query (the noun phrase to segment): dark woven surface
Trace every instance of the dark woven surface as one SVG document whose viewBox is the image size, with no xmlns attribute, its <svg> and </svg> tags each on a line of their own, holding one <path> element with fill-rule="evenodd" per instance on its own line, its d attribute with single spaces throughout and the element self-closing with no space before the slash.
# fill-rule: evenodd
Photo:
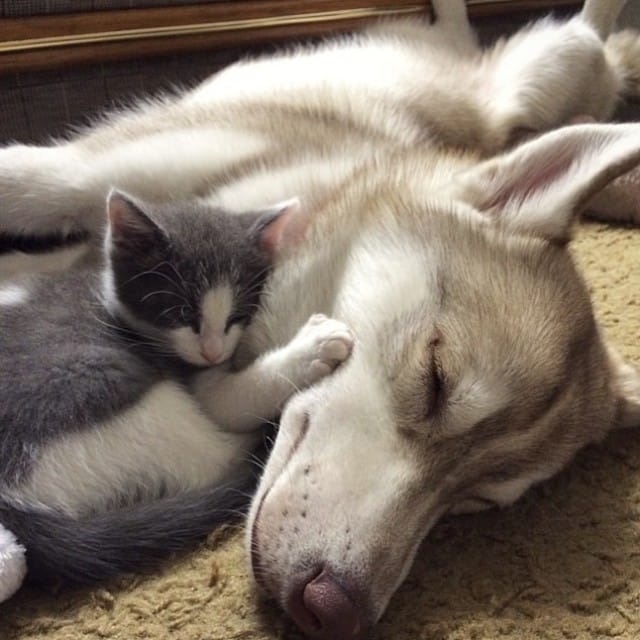
<svg viewBox="0 0 640 640">
<path fill-rule="evenodd" d="M 171 91 L 178 87 L 192 86 L 215 71 L 239 57 L 244 51 L 208 52 L 147 60 L 105 64 L 69 70 L 23 73 L 0 77 L 0 144 L 11 142 L 44 142 L 53 137 L 60 137 L 72 128 L 89 124 L 91 120 L 102 113 L 123 107 L 140 97 Z"/>
<path fill-rule="evenodd" d="M 217 2 L 222 0 L 0 0 L 0 17 L 12 17 L 42 15 L 101 10 L 155 7 Z"/>
</svg>

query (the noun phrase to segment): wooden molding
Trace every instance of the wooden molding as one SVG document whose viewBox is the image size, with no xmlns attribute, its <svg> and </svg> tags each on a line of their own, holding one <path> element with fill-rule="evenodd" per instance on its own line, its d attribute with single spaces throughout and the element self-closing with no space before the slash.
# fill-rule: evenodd
<svg viewBox="0 0 640 640">
<path fill-rule="evenodd" d="M 418 15 L 429 10 L 429 3 L 411 0 L 314 0 L 302 2 L 290 0 L 248 1 L 211 3 L 172 7 L 91 12 L 0 20 L 0 73 L 111 61 L 199 50 L 245 46 L 294 37 L 299 38 L 352 29 L 368 21 L 391 16 Z M 581 4 L 573 0 L 468 0 L 469 12 L 475 18 L 509 12 L 568 7 Z"/>
</svg>

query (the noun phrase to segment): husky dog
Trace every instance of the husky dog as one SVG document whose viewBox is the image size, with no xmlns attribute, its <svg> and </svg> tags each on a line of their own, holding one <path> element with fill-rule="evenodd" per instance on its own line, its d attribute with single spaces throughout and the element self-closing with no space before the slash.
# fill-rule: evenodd
<svg viewBox="0 0 640 640">
<path fill-rule="evenodd" d="M 352 357 L 333 375 L 293 398 L 282 415 L 280 430 L 254 500 L 247 527 L 248 549 L 255 578 L 311 637 L 337 640 L 365 638 L 410 567 L 422 539 L 443 514 L 510 504 L 532 485 L 555 474 L 587 443 L 602 439 L 613 428 L 640 425 L 640 376 L 605 343 L 594 318 L 587 290 L 567 250 L 574 221 L 594 195 L 640 162 L 640 125 L 584 124 L 555 129 L 577 117 L 607 119 L 620 97 L 640 95 L 640 35 L 630 32 L 609 35 L 624 0 L 588 0 L 581 14 L 566 22 L 545 20 L 484 52 L 475 41 L 462 0 L 434 0 L 436 23 L 408 22 L 382 25 L 349 38 L 231 66 L 180 98 L 142 107 L 76 139 L 47 148 L 16 146 L 0 151 L 0 229 L 11 233 L 99 232 L 100 208 L 105 194 L 113 183 L 140 197 L 157 200 L 210 193 L 218 206 L 242 212 L 298 193 L 313 213 L 303 241 L 270 273 L 261 305 L 239 346 L 235 363 L 240 368 L 270 349 L 287 343 L 311 313 L 321 312 L 345 322 L 356 334 Z M 540 136 L 514 147 L 514 142 L 535 133 Z"/>
</svg>

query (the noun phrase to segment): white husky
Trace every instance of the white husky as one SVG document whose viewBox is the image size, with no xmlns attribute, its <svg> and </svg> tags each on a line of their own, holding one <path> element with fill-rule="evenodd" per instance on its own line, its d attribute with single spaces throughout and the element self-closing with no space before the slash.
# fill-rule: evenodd
<svg viewBox="0 0 640 640">
<path fill-rule="evenodd" d="M 582 14 L 567 22 L 543 21 L 489 50 L 481 52 L 469 27 L 463 0 L 434 0 L 437 23 L 390 23 L 337 42 L 231 66 L 179 99 L 146 106 L 67 143 L 45 148 L 14 146 L 0 151 L 0 229 L 20 234 L 84 229 L 99 236 L 103 198 L 113 185 L 151 200 L 207 193 L 221 206 L 242 211 L 298 195 L 312 220 L 305 236 L 272 273 L 264 302 L 238 352 L 238 366 L 290 340 L 312 313 L 323 313 L 349 324 L 357 339 L 351 359 L 332 376 L 294 398 L 283 413 L 280 431 L 249 515 L 248 544 L 255 578 L 312 637 L 337 640 L 365 637 L 408 571 L 420 542 L 442 514 L 510 504 L 532 485 L 558 472 L 584 444 L 601 439 L 611 428 L 640 425 L 640 377 L 604 343 L 593 316 L 588 294 L 567 250 L 573 222 L 592 196 L 640 162 L 640 125 L 575 125 L 544 134 L 583 114 L 599 120 L 609 117 L 619 97 L 640 93 L 640 35 L 628 32 L 608 36 L 624 0 L 588 0 Z M 545 133 L 505 153 L 523 134 Z"/>
</svg>

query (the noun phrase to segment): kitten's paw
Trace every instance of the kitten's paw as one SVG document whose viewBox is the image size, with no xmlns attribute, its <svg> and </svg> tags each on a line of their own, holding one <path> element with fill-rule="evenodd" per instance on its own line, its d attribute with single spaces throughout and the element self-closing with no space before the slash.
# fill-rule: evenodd
<svg viewBox="0 0 640 640">
<path fill-rule="evenodd" d="M 299 386 L 307 386 L 330 374 L 343 362 L 348 359 L 352 351 L 354 343 L 354 336 L 348 326 L 344 323 L 321 314 L 316 314 L 311 317 L 294 338 L 288 348 L 290 361 L 295 371 L 294 382 Z"/>
</svg>

